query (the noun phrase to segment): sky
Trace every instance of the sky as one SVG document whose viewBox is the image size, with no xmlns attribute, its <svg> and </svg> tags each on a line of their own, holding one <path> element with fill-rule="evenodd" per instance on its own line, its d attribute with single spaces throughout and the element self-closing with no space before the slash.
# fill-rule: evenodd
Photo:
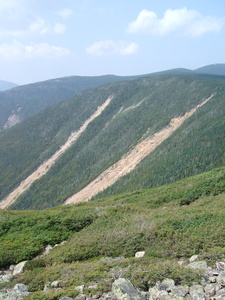
<svg viewBox="0 0 225 300">
<path fill-rule="evenodd" d="M 50 79 L 76 75 L 83 76 L 96 76 L 108 74 L 120 75 L 124 76 L 146 74 L 176 68 L 195 69 L 205 65 L 217 63 L 225 63 L 225 0 L 219 0 L 90 0 L 0 0 L 0 79 L 16 83 L 21 85 Z"/>
</svg>

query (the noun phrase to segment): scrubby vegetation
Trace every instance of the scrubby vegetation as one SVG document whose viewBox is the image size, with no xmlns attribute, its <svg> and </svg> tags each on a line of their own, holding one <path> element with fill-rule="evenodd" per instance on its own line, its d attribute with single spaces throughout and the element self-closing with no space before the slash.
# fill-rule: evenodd
<svg viewBox="0 0 225 300">
<path fill-rule="evenodd" d="M 138 190 L 131 193 L 126 193 L 73 206 L 59 207 L 41 211 L 1 211 L 0 222 L 1 233 L 0 238 L 0 261 L 2 267 L 27 259 L 31 260 L 27 265 L 24 274 L 19 276 L 16 280 L 29 285 L 30 291 L 34 292 L 31 299 L 57 299 L 62 295 L 76 295 L 74 287 L 84 284 L 88 295 L 88 287 L 98 282 L 98 291 L 102 292 L 110 289 L 112 281 L 121 276 L 131 279 L 135 286 L 144 289 L 148 282 L 153 284 L 158 280 L 168 277 L 172 278 L 178 283 L 187 283 L 200 280 L 199 273 L 184 268 L 176 263 L 178 259 L 187 260 L 191 255 L 199 254 L 201 258 L 207 259 L 210 264 L 214 264 L 216 260 L 224 258 L 225 248 L 224 242 L 225 238 L 224 224 L 225 214 L 225 186 L 224 182 L 225 168 L 220 168 L 207 173 L 184 179 L 176 183 L 148 190 Z M 62 291 L 54 293 L 45 293 L 41 292 L 46 284 L 55 280 L 61 280 Z M 67 239 L 65 244 L 53 248 L 49 254 L 32 260 L 37 254 L 41 254 L 47 244 L 54 245 Z M 145 257 L 138 259 L 134 258 L 135 251 L 146 251 Z"/>
</svg>

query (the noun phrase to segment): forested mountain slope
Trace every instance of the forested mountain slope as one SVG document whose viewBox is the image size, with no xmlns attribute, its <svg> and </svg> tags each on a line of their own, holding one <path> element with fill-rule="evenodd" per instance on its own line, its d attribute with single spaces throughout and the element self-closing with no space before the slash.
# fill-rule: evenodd
<svg viewBox="0 0 225 300">
<path fill-rule="evenodd" d="M 160 185 L 169 182 L 219 166 L 224 165 L 225 141 L 224 137 L 225 111 L 225 80 L 221 78 L 215 78 L 179 74 L 177 75 L 155 75 L 108 85 L 89 91 L 46 109 L 33 117 L 0 134 L 1 147 L 0 152 L 0 182 L 1 200 L 11 192 L 25 179 L 45 160 L 55 153 L 66 141 L 72 132 L 78 131 L 89 117 L 111 96 L 111 101 L 98 117 L 91 122 L 85 130 L 66 152 L 61 155 L 45 175 L 31 185 L 30 189 L 19 197 L 12 207 L 17 209 L 34 208 L 42 209 L 64 203 L 71 196 L 86 186 L 105 170 L 118 161 L 144 139 L 150 138 L 159 131 L 168 126 L 173 118 L 182 117 L 188 112 L 197 107 L 197 111 L 138 165 L 134 170 L 103 192 L 109 194 Z M 210 96 L 210 100 L 201 107 L 198 106 Z"/>
<path fill-rule="evenodd" d="M 194 70 L 195 73 L 204 74 L 208 74 L 220 76 L 225 76 L 225 64 L 221 64 L 217 63 L 219 64 L 213 64 L 205 66 L 199 68 Z"/>
<path fill-rule="evenodd" d="M 73 76 L 54 79 L 21 86 L 4 92 L 0 93 L 0 130 L 9 128 L 45 108 L 59 102 L 67 99 L 86 90 L 110 83 L 133 78 L 132 76 L 128 77 L 109 75 L 103 76 L 95 76 L 91 77 L 81 76 Z"/>
<path fill-rule="evenodd" d="M 206 66 L 193 70 L 182 68 L 173 69 L 160 72 L 143 75 L 133 76 L 117 76 L 113 75 L 93 76 L 73 76 L 58 78 L 36 83 L 19 86 L 13 89 L 16 85 L 8 82 L 0 81 L 0 91 L 3 90 L 0 94 L 0 130 L 9 128 L 47 107 L 70 98 L 86 90 L 101 86 L 106 84 L 148 76 L 162 75 L 169 74 L 173 75 L 178 74 L 193 74 L 198 73 L 208 75 L 225 75 L 225 64 L 215 64 Z"/>
</svg>

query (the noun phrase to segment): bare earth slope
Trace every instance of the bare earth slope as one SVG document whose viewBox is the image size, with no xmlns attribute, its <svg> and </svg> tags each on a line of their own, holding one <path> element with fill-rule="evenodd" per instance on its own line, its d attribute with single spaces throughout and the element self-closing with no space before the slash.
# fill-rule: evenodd
<svg viewBox="0 0 225 300">
<path fill-rule="evenodd" d="M 66 200 L 65 204 L 73 204 L 90 200 L 93 197 L 103 190 L 112 185 L 121 177 L 129 173 L 147 156 L 176 130 L 182 125 L 185 120 L 192 116 L 195 111 L 211 99 L 214 95 L 211 96 L 181 117 L 173 118 L 168 126 L 155 134 L 153 136 L 142 141 L 138 144 L 129 152 L 125 155 L 117 162 L 107 169 L 84 188 Z M 104 110 L 109 104 L 113 97 L 109 97 L 95 112 L 90 118 L 85 121 L 78 131 L 72 133 L 64 145 L 47 160 L 41 165 L 30 175 L 12 192 L 0 203 L 0 209 L 5 209 L 14 203 L 18 198 L 22 194 L 29 189 L 34 182 L 46 174 L 56 161 L 78 138 L 85 130 L 90 123 L 104 111 Z"/>
<path fill-rule="evenodd" d="M 0 204 L 0 209 L 3 209 L 8 207 L 14 203 L 18 198 L 19 196 L 29 189 L 32 184 L 37 180 L 46 174 L 60 156 L 61 155 L 72 145 L 85 130 L 90 123 L 104 111 L 104 110 L 109 104 L 112 98 L 108 98 L 102 105 L 98 107 L 98 108 L 90 118 L 86 120 L 82 126 L 77 131 L 72 133 L 64 145 L 62 145 L 60 149 L 53 154 L 49 159 L 45 161 L 30 175 L 23 181 L 22 181 L 20 185 L 4 199 L 2 201 Z"/>
<path fill-rule="evenodd" d="M 203 102 L 181 117 L 173 118 L 168 126 L 160 131 L 156 133 L 151 137 L 144 140 L 135 146 L 135 148 L 125 155 L 117 162 L 107 169 L 94 180 L 84 188 L 66 200 L 65 204 L 73 204 L 90 200 L 90 199 L 96 195 L 101 191 L 112 185 L 121 177 L 127 174 L 133 170 L 136 166 L 158 146 L 165 140 L 177 129 L 182 125 L 184 121 L 190 117 L 198 108 L 202 106 L 211 99 L 215 95 L 211 95 L 210 97 L 203 101 Z"/>
</svg>

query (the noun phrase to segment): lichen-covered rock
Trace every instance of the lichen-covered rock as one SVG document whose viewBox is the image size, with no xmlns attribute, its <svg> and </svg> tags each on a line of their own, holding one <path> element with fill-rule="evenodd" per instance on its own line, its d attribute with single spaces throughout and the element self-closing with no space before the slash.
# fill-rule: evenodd
<svg viewBox="0 0 225 300">
<path fill-rule="evenodd" d="M 140 251 L 135 253 L 135 258 L 139 258 L 144 257 L 145 253 L 145 251 Z"/>
<path fill-rule="evenodd" d="M 103 300 L 117 300 L 117 299 L 116 295 L 112 292 L 109 292 L 104 294 L 98 299 Z"/>
<path fill-rule="evenodd" d="M 24 268 L 25 265 L 27 261 L 23 261 L 19 263 L 14 267 L 13 274 L 14 275 L 21 274 L 23 272 Z"/>
<path fill-rule="evenodd" d="M 76 286 L 75 289 L 76 290 L 80 293 L 83 294 L 84 289 L 84 285 L 79 285 L 81 286 Z"/>
<path fill-rule="evenodd" d="M 202 260 L 204 261 L 195 261 L 187 265 L 187 267 L 192 269 L 199 270 L 205 270 L 207 269 L 207 265 L 206 261 Z"/>
<path fill-rule="evenodd" d="M 82 294 L 80 294 L 74 299 L 79 300 L 86 300 L 86 295 Z"/>
<path fill-rule="evenodd" d="M 134 287 L 130 281 L 124 278 L 120 278 L 116 280 L 115 280 L 112 285 L 112 291 L 116 296 L 118 299 L 123 300 L 141 300 L 142 298 L 140 294 Z"/>
<path fill-rule="evenodd" d="M 217 292 L 214 296 L 215 299 L 225 299 L 225 288 L 221 289 L 218 291 Z"/>
<path fill-rule="evenodd" d="M 51 284 L 51 287 L 54 288 L 59 288 L 61 285 L 62 281 L 60 280 L 55 280 L 57 281 L 53 281 Z"/>
<path fill-rule="evenodd" d="M 189 291 L 189 287 L 186 285 L 182 285 L 178 286 L 173 286 L 171 289 L 171 293 L 176 297 L 185 297 L 187 295 Z"/>
<path fill-rule="evenodd" d="M 217 278 L 217 281 L 220 285 L 225 286 L 225 271 L 221 271 L 223 272 L 220 272 Z"/>
<path fill-rule="evenodd" d="M 200 285 L 195 285 L 191 286 L 189 291 L 190 297 L 191 300 L 205 300 L 203 287 Z"/>
<path fill-rule="evenodd" d="M 149 294 L 151 298 L 151 299 L 155 300 L 157 298 L 158 290 L 156 287 L 152 287 L 150 288 L 149 289 Z"/>
<path fill-rule="evenodd" d="M 172 287 L 176 286 L 175 285 L 175 281 L 172 279 L 167 278 L 163 280 L 162 283 L 161 289 L 163 289 L 167 291 L 167 292 L 171 291 Z"/>
<path fill-rule="evenodd" d="M 26 285 L 22 284 L 16 284 L 13 289 L 0 291 L 0 300 L 21 300 L 26 296 L 29 294 L 28 290 Z"/>
<path fill-rule="evenodd" d="M 220 289 L 220 285 L 215 283 L 211 283 L 209 284 L 208 284 L 204 287 L 205 295 L 207 298 L 210 297 L 214 296 L 219 289 Z"/>
<path fill-rule="evenodd" d="M 14 275 L 10 274 L 12 275 L 0 275 L 0 283 L 3 282 L 9 282 L 13 279 Z"/>
<path fill-rule="evenodd" d="M 194 255 L 190 257 L 189 262 L 191 263 L 197 260 L 198 260 L 199 255 L 198 257 L 198 255 Z"/>
</svg>

